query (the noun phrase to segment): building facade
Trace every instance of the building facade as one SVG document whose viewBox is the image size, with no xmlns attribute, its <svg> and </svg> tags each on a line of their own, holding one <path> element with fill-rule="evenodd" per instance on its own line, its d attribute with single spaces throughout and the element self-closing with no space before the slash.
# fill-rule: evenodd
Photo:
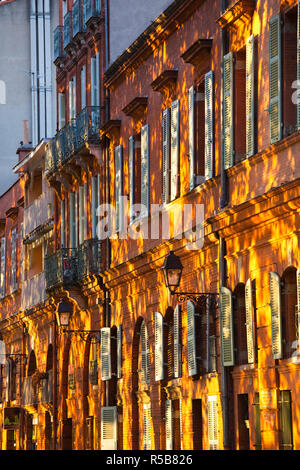
<svg viewBox="0 0 300 470">
<path fill-rule="evenodd" d="M 160 7 L 163 12 L 118 53 L 109 55 L 114 32 L 109 17 L 110 1 L 60 2 L 60 25 L 54 33 L 54 58 L 57 69 L 57 132 L 50 141 L 42 141 L 34 151 L 22 157 L 14 171 L 20 173 L 19 183 L 1 197 L 4 246 L 10 246 L 10 257 L 5 257 L 1 239 L 1 285 L 10 286 L 1 303 L 1 349 L 5 343 L 7 358 L 1 365 L 2 407 L 2 448 L 48 449 L 201 450 L 231 449 L 242 450 L 300 449 L 297 419 L 299 404 L 297 381 L 299 370 L 299 299 L 300 285 L 299 248 L 300 166 L 298 160 L 300 106 L 297 97 L 299 63 L 299 2 L 295 0 L 239 1 L 176 0 Z M 162 268 L 170 252 L 180 259 L 183 269 L 176 293 L 168 289 Z M 3 276 L 9 262 L 14 266 L 17 252 L 23 267 L 9 269 L 7 277 Z M 21 243 L 16 249 L 15 226 L 22 230 Z"/>
</svg>

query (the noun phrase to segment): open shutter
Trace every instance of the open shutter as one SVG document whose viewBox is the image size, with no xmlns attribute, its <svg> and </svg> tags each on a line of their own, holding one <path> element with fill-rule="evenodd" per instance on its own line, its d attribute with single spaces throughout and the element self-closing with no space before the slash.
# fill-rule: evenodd
<svg viewBox="0 0 300 470">
<path fill-rule="evenodd" d="M 103 381 L 110 380 L 112 375 L 111 372 L 111 335 L 110 328 L 106 327 L 105 327 L 101 329 L 101 347 L 100 351 L 101 359 L 101 380 Z"/>
<path fill-rule="evenodd" d="M 170 180 L 171 178 L 170 197 L 171 201 L 176 198 L 178 194 L 179 170 L 179 143 L 180 121 L 179 113 L 180 105 L 180 101 L 176 99 L 171 105 L 171 171 Z"/>
<path fill-rule="evenodd" d="M 247 40 L 246 47 L 246 153 L 247 157 L 252 156 L 255 152 L 255 137 L 254 133 L 255 129 L 254 125 L 255 113 L 255 88 L 254 65 L 254 45 L 255 43 L 253 35 Z"/>
<path fill-rule="evenodd" d="M 246 318 L 246 331 L 247 343 L 248 363 L 255 363 L 255 349 L 254 330 L 255 332 L 254 325 L 253 307 L 252 296 L 252 287 L 251 278 L 246 282 L 245 291 L 245 296 Z"/>
<path fill-rule="evenodd" d="M 135 141 L 134 136 L 130 136 L 129 138 L 128 157 L 129 162 L 128 165 L 129 176 L 128 174 L 129 182 L 129 223 L 133 223 L 133 217 L 132 208 L 135 202 L 134 193 L 135 195 L 135 184 L 134 186 L 135 178 L 135 164 L 134 157 Z"/>
<path fill-rule="evenodd" d="M 97 104 L 97 75 L 96 68 L 97 70 L 96 61 L 96 57 L 92 57 L 91 60 L 91 106 L 96 106 Z"/>
<path fill-rule="evenodd" d="M 279 141 L 282 137 L 282 100 L 281 93 L 282 95 L 281 84 L 281 20 L 280 15 L 277 15 L 269 20 L 269 26 L 269 114 L 270 136 L 271 143 Z"/>
<path fill-rule="evenodd" d="M 78 233 L 77 207 L 77 191 L 70 193 L 70 242 L 71 248 L 77 248 L 78 244 L 78 236 L 77 231 Z"/>
<path fill-rule="evenodd" d="M 95 95 L 96 93 L 95 100 L 95 106 L 100 106 L 100 82 L 99 84 L 100 78 L 100 57 L 99 52 L 96 52 L 95 61 L 95 75 L 96 73 L 95 80 Z"/>
<path fill-rule="evenodd" d="M 2 237 L 1 240 L 1 266 L 0 293 L 1 297 L 4 297 L 5 295 L 5 290 L 6 270 L 6 241 L 5 237 Z"/>
<path fill-rule="evenodd" d="M 149 403 L 143 405 L 143 421 L 144 441 L 144 450 L 151 450 L 151 404 Z"/>
<path fill-rule="evenodd" d="M 122 229 L 123 212 L 122 211 L 122 200 L 121 200 L 123 184 L 123 163 L 122 146 L 120 145 L 115 148 L 115 201 L 116 209 L 115 213 L 116 219 L 116 232 L 120 232 Z"/>
<path fill-rule="evenodd" d="M 67 207 L 66 200 L 61 200 L 61 246 L 62 248 L 66 248 L 67 246 L 67 240 L 66 223 L 66 219 Z"/>
<path fill-rule="evenodd" d="M 297 125 L 299 131 L 300 129 L 300 93 L 299 89 L 300 81 L 300 0 L 298 0 L 298 10 L 297 31 Z"/>
<path fill-rule="evenodd" d="M 195 90 L 194 86 L 189 88 L 188 95 L 188 110 L 189 132 L 189 187 L 191 191 L 194 188 L 195 184 Z"/>
<path fill-rule="evenodd" d="M 0 366 L 6 364 L 6 346 L 4 341 L 0 340 Z M 1 381 L 1 376 L 0 378 L 0 383 Z M 0 387 L 1 389 L 1 384 Z M 2 398 L 1 396 L 0 398 Z"/>
<path fill-rule="evenodd" d="M 214 72 L 210 70 L 205 76 L 205 180 L 209 179 L 213 177 L 213 169 L 214 147 Z"/>
<path fill-rule="evenodd" d="M 224 56 L 223 69 L 223 94 L 224 98 L 223 115 L 223 145 L 224 167 L 226 169 L 230 168 L 234 163 L 234 152 L 233 113 L 233 56 L 232 52 L 231 52 Z"/>
<path fill-rule="evenodd" d="M 297 281 L 297 297 L 296 316 L 296 321 L 297 334 L 297 338 L 298 342 L 300 339 L 300 268 L 298 268 L 297 271 L 296 275 Z"/>
<path fill-rule="evenodd" d="M 282 337 L 281 314 L 281 296 L 280 281 L 280 277 L 277 273 L 271 272 L 269 273 L 270 291 L 270 298 L 271 318 L 272 340 L 272 354 L 274 359 L 282 359 Z"/>
<path fill-rule="evenodd" d="M 85 228 L 86 220 L 85 213 L 86 215 L 85 206 L 85 187 L 80 185 L 79 190 L 79 244 L 83 244 L 85 237 Z"/>
<path fill-rule="evenodd" d="M 73 82 L 71 79 L 69 82 L 69 119 L 72 119 L 73 117 L 73 104 L 74 106 L 73 99 Z"/>
<path fill-rule="evenodd" d="M 189 301 L 187 303 L 187 341 L 188 363 L 188 370 L 189 376 L 197 375 L 197 367 L 196 346 L 196 342 L 195 319 L 195 306 L 193 302 Z"/>
<path fill-rule="evenodd" d="M 117 450 L 117 407 L 102 407 L 101 410 L 101 450 Z"/>
<path fill-rule="evenodd" d="M 164 360 L 163 353 L 164 349 L 163 340 L 163 317 L 160 312 L 155 312 L 155 381 L 159 381 L 164 379 Z"/>
<path fill-rule="evenodd" d="M 232 297 L 232 292 L 228 289 L 222 286 L 220 295 L 221 307 L 221 338 L 222 356 L 223 366 L 234 366 L 234 352 L 233 329 L 233 320 Z"/>
<path fill-rule="evenodd" d="M 147 217 L 149 213 L 149 193 L 150 195 L 149 188 L 150 183 L 149 168 L 149 125 L 144 125 L 141 130 L 141 203 L 143 207 L 141 217 Z"/>
<path fill-rule="evenodd" d="M 58 125 L 59 129 L 60 129 L 65 126 L 65 119 L 66 121 L 65 112 L 65 93 L 58 93 L 58 116 L 59 120 Z"/>
<path fill-rule="evenodd" d="M 11 291 L 13 292 L 17 287 L 17 281 L 16 277 L 17 273 L 17 233 L 16 229 L 13 229 L 11 233 Z"/>
<path fill-rule="evenodd" d="M 172 405 L 172 401 L 170 400 L 166 400 L 165 405 L 165 416 L 166 436 L 166 450 L 173 450 L 173 420 Z"/>
<path fill-rule="evenodd" d="M 119 325 L 117 331 L 117 377 L 119 380 L 122 376 L 122 325 Z"/>
<path fill-rule="evenodd" d="M 181 311 L 181 306 L 177 305 L 174 311 L 173 319 L 174 325 L 174 378 L 179 378 L 181 375 L 181 339 L 180 341 L 181 335 L 180 323 Z"/>
<path fill-rule="evenodd" d="M 218 414 L 217 397 L 215 396 L 208 396 L 208 436 L 209 450 L 217 450 L 218 448 Z"/>
<path fill-rule="evenodd" d="M 163 111 L 162 124 L 162 200 L 165 204 L 169 203 L 170 193 L 170 109 L 168 108 Z"/>
<path fill-rule="evenodd" d="M 97 176 L 93 176 L 92 179 L 92 236 L 93 238 L 97 238 L 97 224 L 98 222 L 97 209 L 100 205 L 100 175 L 98 174 Z"/>
<path fill-rule="evenodd" d="M 148 385 L 150 382 L 150 357 L 149 342 L 147 329 L 144 320 L 141 325 L 141 332 L 140 330 L 141 336 L 140 335 L 141 345 L 141 382 L 144 384 Z"/>
<path fill-rule="evenodd" d="M 86 66 L 83 66 L 81 70 L 81 109 L 84 109 L 86 106 Z"/>
</svg>

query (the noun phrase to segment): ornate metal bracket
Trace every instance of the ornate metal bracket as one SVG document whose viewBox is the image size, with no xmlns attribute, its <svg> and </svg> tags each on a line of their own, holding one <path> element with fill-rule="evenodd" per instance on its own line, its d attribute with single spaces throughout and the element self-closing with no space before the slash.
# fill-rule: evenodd
<svg viewBox="0 0 300 470">
<path fill-rule="evenodd" d="M 66 328 L 62 328 L 62 332 L 65 333 L 66 333 L 70 336 L 75 335 L 79 335 L 82 340 L 88 342 L 89 342 L 91 338 L 88 337 L 91 335 L 96 335 L 92 337 L 95 338 L 97 343 L 100 343 L 100 336 L 101 330 L 70 330 Z"/>
<path fill-rule="evenodd" d="M 26 354 L 19 353 L 15 353 L 17 354 L 6 354 L 6 358 L 12 358 L 14 359 L 16 363 L 21 362 L 22 358 L 23 360 L 23 357 L 26 364 L 27 356 Z"/>
<path fill-rule="evenodd" d="M 181 292 L 176 292 L 172 295 L 176 295 L 178 303 L 182 303 L 190 300 L 201 307 L 206 308 L 208 302 L 210 306 L 214 306 L 217 307 L 218 305 L 218 298 L 219 294 L 217 293 L 201 293 Z"/>
</svg>

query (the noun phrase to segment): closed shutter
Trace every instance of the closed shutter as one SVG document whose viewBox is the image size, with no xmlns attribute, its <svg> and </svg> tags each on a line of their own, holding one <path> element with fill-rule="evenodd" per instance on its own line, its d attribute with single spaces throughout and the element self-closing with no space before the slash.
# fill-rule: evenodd
<svg viewBox="0 0 300 470">
<path fill-rule="evenodd" d="M 209 179 L 213 177 L 213 169 L 214 147 L 214 72 L 210 70 L 205 76 L 205 180 Z"/>
<path fill-rule="evenodd" d="M 70 248 L 77 248 L 78 244 L 78 228 L 77 207 L 77 191 L 70 193 L 70 244 Z"/>
<path fill-rule="evenodd" d="M 300 268 L 298 268 L 297 271 L 296 275 L 297 283 L 297 298 L 296 317 L 296 323 L 297 335 L 297 339 L 299 342 L 300 338 Z M 299 343 L 298 344 L 299 346 Z"/>
<path fill-rule="evenodd" d="M 93 238 L 97 238 L 97 224 L 98 220 L 97 213 L 97 208 L 99 207 L 100 203 L 100 175 L 98 175 L 92 177 L 92 236 Z"/>
<path fill-rule="evenodd" d="M 117 407 L 102 407 L 101 410 L 101 450 L 117 450 Z"/>
<path fill-rule="evenodd" d="M 215 396 L 208 396 L 208 438 L 209 450 L 217 450 L 218 448 L 218 414 L 217 397 Z"/>
<path fill-rule="evenodd" d="M 4 297 L 5 295 L 5 290 L 6 270 L 6 241 L 5 237 L 2 237 L 1 240 L 1 269 L 0 288 L 0 293 L 1 297 Z"/>
<path fill-rule="evenodd" d="M 162 200 L 164 204 L 169 203 L 170 195 L 170 109 L 168 108 L 163 111 L 162 124 Z"/>
<path fill-rule="evenodd" d="M 149 213 L 149 193 L 150 195 L 149 188 L 150 181 L 149 172 L 149 125 L 144 125 L 141 130 L 141 196 L 142 212 L 141 217 L 147 217 Z"/>
<path fill-rule="evenodd" d="M 172 401 L 170 400 L 166 400 L 165 405 L 165 424 L 166 430 L 165 428 L 166 436 L 166 450 L 173 450 L 173 420 L 172 405 Z"/>
<path fill-rule="evenodd" d="M 81 70 L 81 109 L 84 109 L 86 106 L 86 66 L 83 66 Z"/>
<path fill-rule="evenodd" d="M 83 244 L 85 237 L 85 226 L 86 222 L 85 213 L 85 190 L 84 186 L 80 186 L 79 189 L 79 244 Z"/>
<path fill-rule="evenodd" d="M 97 71 L 96 73 L 97 68 L 96 61 L 96 57 L 92 57 L 91 60 L 91 106 L 96 106 L 97 100 Z"/>
<path fill-rule="evenodd" d="M 281 87 L 281 22 L 280 14 L 270 19 L 269 24 L 269 113 L 270 135 L 271 144 L 278 141 L 282 138 L 282 100 L 281 96 L 282 92 Z"/>
<path fill-rule="evenodd" d="M 6 364 L 6 346 L 4 341 L 0 340 L 0 366 Z M 2 398 L 1 394 L 0 393 L 0 402 Z M 1 383 L 0 385 L 0 391 L 1 389 Z M 1 381 L 1 376 L 0 378 L 0 383 Z"/>
<path fill-rule="evenodd" d="M 95 76 L 96 89 L 95 106 L 100 106 L 100 57 L 99 52 L 96 52 L 96 78 Z"/>
<path fill-rule="evenodd" d="M 143 421 L 144 441 L 144 450 L 151 450 L 152 445 L 151 444 L 151 405 L 149 404 L 144 404 L 143 407 Z"/>
<path fill-rule="evenodd" d="M 177 305 L 174 311 L 173 319 L 175 320 L 173 321 L 174 327 L 174 378 L 178 378 L 181 377 L 181 338 L 180 318 L 181 316 L 181 306 Z"/>
<path fill-rule="evenodd" d="M 255 88 L 254 65 L 254 45 L 255 43 L 253 35 L 247 40 L 246 47 L 246 153 L 247 157 L 252 156 L 255 152 L 255 137 L 254 133 L 255 129 L 254 125 L 255 113 Z"/>
<path fill-rule="evenodd" d="M 149 345 L 148 332 L 144 320 L 141 325 L 140 337 L 141 343 L 141 383 L 144 384 L 149 385 L 150 381 L 150 354 Z"/>
<path fill-rule="evenodd" d="M 280 393 L 280 424 L 281 430 L 280 428 L 281 433 L 280 434 L 281 438 L 280 447 L 281 450 L 293 450 L 293 443 L 292 424 L 292 420 L 291 397 L 291 392 L 288 390 L 282 390 Z"/>
<path fill-rule="evenodd" d="M 299 88 L 300 82 L 300 0 L 298 0 L 298 9 L 297 30 L 297 122 L 298 130 L 300 130 L 300 92 Z"/>
<path fill-rule="evenodd" d="M 122 232 L 122 223 L 123 217 L 122 206 L 122 202 L 121 195 L 122 197 L 123 179 L 123 158 L 122 145 L 115 147 L 115 202 L 116 208 L 115 215 L 116 223 L 115 221 L 116 227 L 116 232 Z"/>
<path fill-rule="evenodd" d="M 67 242 L 66 223 L 66 209 L 67 207 L 66 200 L 61 200 L 61 246 L 62 248 L 66 248 L 67 246 Z"/>
<path fill-rule="evenodd" d="M 189 137 L 189 187 L 191 191 L 194 188 L 195 184 L 195 90 L 194 86 L 189 88 L 188 95 L 188 105 Z"/>
<path fill-rule="evenodd" d="M 255 441 L 255 445 L 254 443 L 255 450 L 261 450 L 261 426 L 260 411 L 259 394 L 257 391 L 254 396 L 254 421 Z"/>
<path fill-rule="evenodd" d="M 58 93 L 58 116 L 59 120 L 58 125 L 59 129 L 60 129 L 65 126 L 65 119 L 66 121 L 65 112 L 65 94 L 63 93 Z"/>
<path fill-rule="evenodd" d="M 171 182 L 170 193 L 170 197 L 171 201 L 175 199 L 178 195 L 179 177 L 179 144 L 180 122 L 180 101 L 176 99 L 171 105 L 171 173 L 170 178 Z"/>
<path fill-rule="evenodd" d="M 16 279 L 17 273 L 17 233 L 16 229 L 13 229 L 11 235 L 11 291 L 13 292 L 17 287 L 17 277 Z"/>
<path fill-rule="evenodd" d="M 252 297 L 252 287 L 251 278 L 246 282 L 245 291 L 245 297 L 246 319 L 246 331 L 247 343 L 248 363 L 255 363 L 255 349 L 254 330 L 255 332 L 254 323 L 254 317 Z"/>
<path fill-rule="evenodd" d="M 122 325 L 119 325 L 117 331 L 117 377 L 119 380 L 122 376 Z"/>
<path fill-rule="evenodd" d="M 196 343 L 195 320 L 195 305 L 191 301 L 187 301 L 187 343 L 188 365 L 188 370 L 189 376 L 197 375 L 197 366 L 196 347 Z"/>
<path fill-rule="evenodd" d="M 103 381 L 110 380 L 112 375 L 111 372 L 111 335 L 110 328 L 106 327 L 101 329 L 101 346 L 100 350 L 101 360 L 101 380 Z"/>
<path fill-rule="evenodd" d="M 270 293 L 271 322 L 272 338 L 272 354 L 274 359 L 282 359 L 282 337 L 281 314 L 281 296 L 280 281 L 280 277 L 277 273 L 271 272 L 269 273 Z"/>
<path fill-rule="evenodd" d="M 163 317 L 160 312 L 155 312 L 155 381 L 159 381 L 164 379 L 164 360 L 163 353 L 164 349 L 163 338 Z"/>
<path fill-rule="evenodd" d="M 222 356 L 223 366 L 234 366 L 234 353 L 233 330 L 233 321 L 232 298 L 232 292 L 228 289 L 222 286 L 220 299 L 221 303 L 221 338 Z"/>
<path fill-rule="evenodd" d="M 75 75 L 71 81 L 69 81 L 69 119 L 74 119 L 76 116 L 76 78 Z"/>
<path fill-rule="evenodd" d="M 8 401 L 10 400 L 11 386 L 11 379 L 12 365 L 10 357 L 6 362 L 6 389 L 5 391 L 6 401 Z"/>
<path fill-rule="evenodd" d="M 224 98 L 223 115 L 223 146 L 224 168 L 227 169 L 234 165 L 234 154 L 233 113 L 233 55 L 231 52 L 224 56 L 223 70 L 223 94 Z"/>
<path fill-rule="evenodd" d="M 135 189 L 135 161 L 134 157 L 135 145 L 135 141 L 134 136 L 130 136 L 129 138 L 128 157 L 129 162 L 128 165 L 129 176 L 128 174 L 129 182 L 129 223 L 132 223 L 134 218 L 133 215 L 133 210 L 132 208 L 135 203 L 135 197 L 134 199 Z"/>
</svg>

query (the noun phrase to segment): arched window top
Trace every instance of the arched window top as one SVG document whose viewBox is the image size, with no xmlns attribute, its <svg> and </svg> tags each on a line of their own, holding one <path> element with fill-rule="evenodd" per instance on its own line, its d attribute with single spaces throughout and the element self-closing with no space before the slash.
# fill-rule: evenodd
<svg viewBox="0 0 300 470">
<path fill-rule="evenodd" d="M 36 370 L 37 369 L 36 362 L 36 358 L 34 350 L 33 349 L 30 353 L 28 367 L 28 371 L 27 375 L 30 376 L 32 376 Z"/>
</svg>

